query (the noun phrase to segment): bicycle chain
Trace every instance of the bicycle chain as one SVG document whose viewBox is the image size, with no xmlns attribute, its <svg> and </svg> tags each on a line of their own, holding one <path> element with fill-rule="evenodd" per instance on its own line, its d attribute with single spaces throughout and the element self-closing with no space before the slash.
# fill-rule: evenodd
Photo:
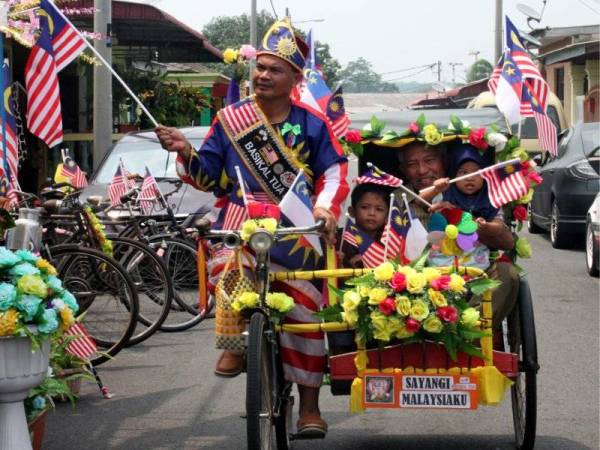
<svg viewBox="0 0 600 450">
<path fill-rule="evenodd" d="M 28 157 L 28 153 L 23 124 L 23 119 L 21 114 L 18 96 L 18 89 L 13 88 L 11 94 L 11 98 L 12 104 L 10 105 L 15 114 L 15 118 L 18 149 L 18 164 L 20 168 L 21 163 L 25 161 Z"/>
</svg>

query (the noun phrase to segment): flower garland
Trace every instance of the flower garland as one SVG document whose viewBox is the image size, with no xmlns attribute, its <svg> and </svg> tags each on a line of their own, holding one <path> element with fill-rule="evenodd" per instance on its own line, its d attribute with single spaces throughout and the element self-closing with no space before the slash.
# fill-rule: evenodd
<svg viewBox="0 0 600 450">
<path fill-rule="evenodd" d="M 480 295 L 487 290 L 498 286 L 499 282 L 482 277 L 472 278 L 455 273 L 445 274 L 437 268 L 425 268 L 419 269 L 409 266 L 402 266 L 392 262 L 386 262 L 375 268 L 373 272 L 347 282 L 350 288 L 338 292 L 342 299 L 341 303 L 329 307 L 316 314 L 326 321 L 344 321 L 356 329 L 357 342 L 363 345 L 374 340 L 383 345 L 392 340 L 415 341 L 432 340 L 443 344 L 454 361 L 459 350 L 472 355 L 482 357 L 481 351 L 471 342 L 484 336 L 479 310 L 467 305 L 471 294 Z"/>
<path fill-rule="evenodd" d="M 295 305 L 293 298 L 284 293 L 266 293 L 265 305 L 270 309 L 270 319 L 276 323 L 282 322 L 281 321 L 285 315 L 294 309 Z M 231 306 L 234 311 L 239 313 L 245 310 L 259 308 L 259 294 L 255 292 L 244 292 L 237 297 L 233 302 Z"/>
<path fill-rule="evenodd" d="M 105 231 L 105 226 L 101 223 L 96 215 L 92 210 L 91 207 L 86 207 L 84 210 L 88 223 L 94 235 L 98 241 L 101 247 L 102 252 L 111 257 L 113 256 L 113 247 L 112 242 L 106 235 Z"/>
<path fill-rule="evenodd" d="M 12 252 L 4 247 L 0 247 L 0 336 L 29 336 L 35 345 L 39 345 L 39 340 L 43 340 L 55 334 L 61 334 L 69 328 L 75 321 L 74 316 L 78 311 L 79 307 L 75 298 L 70 292 L 63 287 L 61 280 L 57 278 L 57 272 L 54 266 L 44 259 L 37 256 L 26 250 L 19 250 Z"/>
</svg>

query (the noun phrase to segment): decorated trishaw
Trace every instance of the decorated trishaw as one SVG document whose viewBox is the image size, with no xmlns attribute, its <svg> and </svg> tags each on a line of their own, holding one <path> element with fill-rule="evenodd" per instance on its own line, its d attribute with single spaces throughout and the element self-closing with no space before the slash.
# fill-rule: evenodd
<svg viewBox="0 0 600 450">
<path fill-rule="evenodd" d="M 279 213 L 254 203 L 249 209 L 250 217 L 239 230 L 210 230 L 207 225 L 200 231 L 204 239 L 222 239 L 226 247 L 236 250 L 235 262 L 226 270 L 228 282 L 217 285 L 217 305 L 242 313 L 248 325 L 245 335 L 247 384 L 246 413 L 248 448 L 289 448 L 293 439 L 306 437 L 293 434 L 291 417 L 292 407 L 291 384 L 284 379 L 277 335 L 283 331 L 290 333 L 325 332 L 330 340 L 327 367 L 332 394 L 350 396 L 349 408 L 354 414 L 373 408 L 468 410 L 500 404 L 510 389 L 516 445 L 519 449 L 532 448 L 535 440 L 537 351 L 532 301 L 526 277 L 521 273 L 517 304 L 504 323 L 501 347 L 493 349 L 491 292 L 498 284 L 481 269 L 460 266 L 460 246 L 451 267 L 426 267 L 428 247 L 419 258 L 409 261 L 404 258 L 396 258 L 371 268 L 335 268 L 335 251 L 330 247 L 326 252 L 327 267 L 321 271 L 273 272 L 269 270 L 269 251 L 276 242 L 290 235 L 317 234 L 322 223 L 305 227 L 287 228 L 278 223 Z M 516 233 L 524 220 L 519 214 L 537 181 L 533 164 L 515 136 L 511 136 L 502 117 L 493 111 L 428 111 L 420 115 L 412 111 L 391 116 L 397 131 L 389 130 L 381 119 L 370 118 L 358 135 L 350 133 L 341 143 L 358 155 L 362 171 L 371 160 L 391 173 L 396 152 L 409 142 L 420 140 L 433 145 L 445 142 L 469 142 L 481 151 L 493 152 L 497 162 L 512 161 L 528 183 L 528 193 L 504 206 L 506 224 Z M 284 315 L 294 308 L 294 300 L 284 294 L 270 291 L 271 282 L 315 279 L 326 280 L 329 304 L 317 314 L 323 320 L 319 323 L 286 323 Z M 515 238 L 515 248 L 497 257 L 514 262 L 518 256 L 529 256 L 527 244 Z M 472 296 L 481 296 L 481 306 L 478 310 L 468 304 Z M 244 269 L 240 261 L 245 258 L 253 262 L 253 274 Z M 457 239 L 446 229 L 444 239 Z"/>
</svg>

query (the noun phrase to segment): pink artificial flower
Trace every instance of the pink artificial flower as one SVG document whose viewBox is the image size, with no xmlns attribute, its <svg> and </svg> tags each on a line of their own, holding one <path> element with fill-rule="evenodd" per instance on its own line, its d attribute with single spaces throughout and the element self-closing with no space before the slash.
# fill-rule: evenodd
<svg viewBox="0 0 600 450">
<path fill-rule="evenodd" d="M 437 315 L 442 321 L 450 323 L 454 323 L 458 320 L 458 316 L 457 311 L 454 307 L 450 306 L 444 306 L 446 307 L 441 307 L 437 309 L 436 313 Z"/>
<path fill-rule="evenodd" d="M 405 322 L 405 326 L 407 331 L 412 333 L 416 333 L 420 328 L 420 323 L 416 320 L 412 318 L 407 318 Z"/>
<path fill-rule="evenodd" d="M 345 140 L 349 143 L 360 143 L 362 139 L 361 134 L 359 130 L 351 129 L 346 132 L 345 136 Z"/>
<path fill-rule="evenodd" d="M 378 304 L 379 309 L 384 315 L 388 316 L 392 314 L 395 310 L 396 307 L 394 298 L 388 297 L 382 301 Z"/>
<path fill-rule="evenodd" d="M 257 51 L 256 50 L 253 46 L 249 45 L 245 44 L 247 45 L 242 45 L 240 48 L 239 53 L 244 59 L 248 60 L 255 59 Z"/>
<path fill-rule="evenodd" d="M 469 141 L 471 145 L 480 150 L 484 150 L 488 148 L 488 144 L 485 138 L 485 128 L 478 128 L 470 131 L 469 136 Z"/>
<path fill-rule="evenodd" d="M 447 290 L 451 279 L 452 278 L 448 275 L 443 275 L 431 281 L 430 284 L 431 288 L 438 291 L 442 291 Z"/>
<path fill-rule="evenodd" d="M 543 180 L 541 176 L 536 172 L 534 171 L 532 171 L 527 174 L 527 176 L 528 180 L 536 184 L 537 185 L 541 184 Z"/>
<path fill-rule="evenodd" d="M 420 131 L 420 129 L 416 122 L 411 122 L 408 127 L 409 131 L 415 134 L 418 134 Z"/>
<path fill-rule="evenodd" d="M 390 279 L 390 285 L 394 290 L 396 292 L 401 292 L 406 289 L 406 278 L 404 274 L 399 272 L 393 274 L 391 281 Z"/>
</svg>

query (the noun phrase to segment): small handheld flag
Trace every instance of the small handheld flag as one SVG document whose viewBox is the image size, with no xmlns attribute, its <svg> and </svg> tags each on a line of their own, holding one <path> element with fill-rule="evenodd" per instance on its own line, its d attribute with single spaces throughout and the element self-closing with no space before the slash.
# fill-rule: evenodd
<svg viewBox="0 0 600 450">
<path fill-rule="evenodd" d="M 489 198 L 491 203 L 494 207 L 499 208 L 505 204 L 514 201 L 527 194 L 529 189 L 529 185 L 522 172 L 520 162 L 516 161 L 509 164 L 498 167 L 493 166 L 487 170 L 481 172 L 481 176 L 487 181 Z"/>
</svg>

